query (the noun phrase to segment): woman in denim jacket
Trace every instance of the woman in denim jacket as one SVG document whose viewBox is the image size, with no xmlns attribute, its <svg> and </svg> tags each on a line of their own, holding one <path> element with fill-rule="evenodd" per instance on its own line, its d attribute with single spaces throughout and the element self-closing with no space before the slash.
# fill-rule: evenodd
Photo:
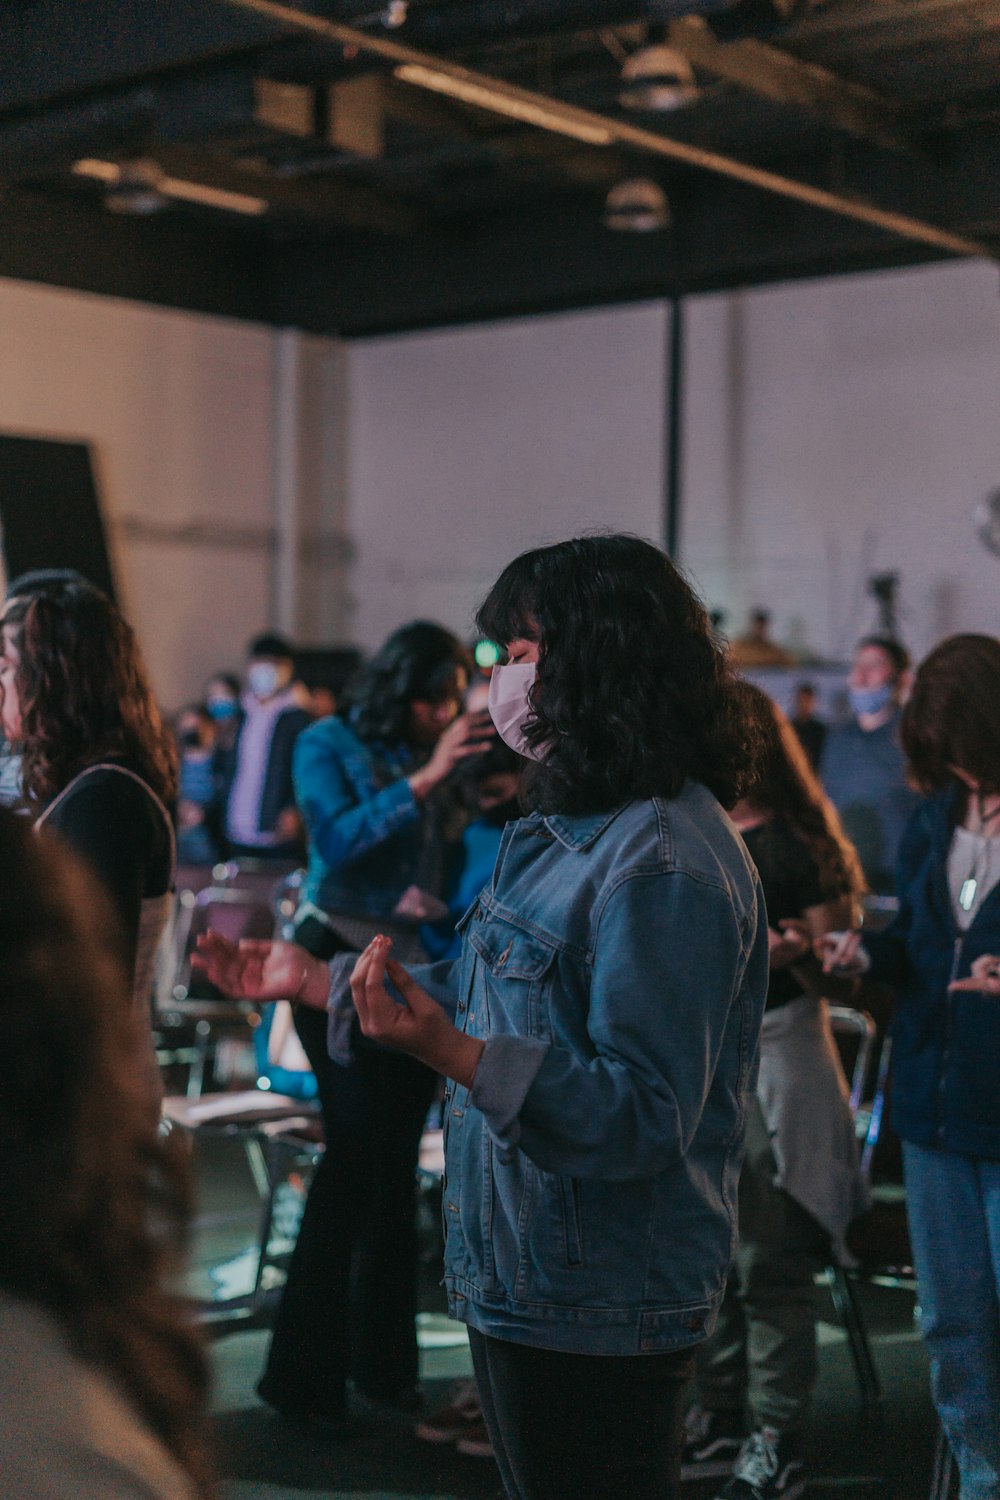
<svg viewBox="0 0 1000 1500">
<path fill-rule="evenodd" d="M 702 607 L 663 553 L 634 537 L 581 538 L 524 555 L 506 568 L 479 615 L 481 629 L 507 646 L 509 663 L 493 674 L 490 710 L 503 737 L 533 761 L 522 790 L 530 814 L 507 826 L 492 880 L 465 916 L 462 958 L 410 974 L 376 937 L 353 971 L 354 998 L 366 1036 L 417 1057 L 446 1075 L 446 1282 L 452 1314 L 467 1323 L 485 1417 L 510 1500 L 676 1496 L 680 1406 L 692 1349 L 713 1327 L 735 1245 L 736 1192 L 769 970 L 766 920 L 756 872 L 722 805 L 734 801 L 753 768 L 753 736 Z M 297 991 L 306 1004 L 326 1005 L 331 975 L 296 949 L 235 950 L 213 937 L 204 945 L 208 969 L 224 988 L 250 994 Z"/>
<path fill-rule="evenodd" d="M 962 1500 L 997 1500 L 1000 1495 L 1000 952 L 1000 642 L 991 637 L 964 633 L 942 642 L 921 665 L 900 726 L 912 777 L 929 796 L 915 811 L 902 842 L 897 865 L 898 914 L 888 928 L 860 942 L 856 933 L 826 943 L 827 964 L 840 969 L 869 970 L 873 978 L 894 986 L 892 1125 L 903 1141 L 908 1220 L 919 1286 L 922 1332 L 930 1354 L 934 1401 L 959 1466 Z"/>
</svg>

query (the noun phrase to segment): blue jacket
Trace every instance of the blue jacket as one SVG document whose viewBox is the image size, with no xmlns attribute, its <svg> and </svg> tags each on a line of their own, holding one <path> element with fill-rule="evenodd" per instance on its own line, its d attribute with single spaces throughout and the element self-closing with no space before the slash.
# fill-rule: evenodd
<svg viewBox="0 0 1000 1500">
<path fill-rule="evenodd" d="M 923 801 L 912 816 L 901 845 L 897 869 L 898 915 L 884 931 L 865 938 L 872 960 L 871 977 L 895 986 L 898 1001 L 893 1023 L 892 1125 L 904 1140 L 978 1157 L 1000 1159 L 1000 1001 L 974 993 L 948 994 L 949 980 L 969 976 L 972 960 L 985 953 L 1000 954 L 1000 886 L 988 894 L 965 935 L 960 933 L 953 918 L 947 878 L 947 857 L 958 814 L 958 795 L 951 790 Z"/>
<path fill-rule="evenodd" d="M 696 1343 L 711 1330 L 735 1246 L 736 1195 L 768 976 L 767 924 L 758 879 L 740 838 L 708 790 L 690 782 L 674 801 L 642 801 L 593 817 L 528 817 L 506 826 L 493 878 L 463 919 L 462 959 L 416 971 L 420 980 L 454 1007 L 459 1026 L 487 1041 L 471 1091 L 450 1083 L 446 1095 L 445 1276 L 451 1315 L 497 1337 L 551 1349 L 611 1355 L 670 1350 Z"/>
<path fill-rule="evenodd" d="M 326 912 L 376 917 L 387 916 L 416 877 L 423 836 L 421 809 L 405 777 L 414 764 L 404 747 L 378 753 L 358 738 L 346 721 L 336 716 L 320 720 L 300 735 L 295 747 L 293 774 L 296 800 L 305 822 L 309 840 L 308 871 L 302 897 Z"/>
</svg>

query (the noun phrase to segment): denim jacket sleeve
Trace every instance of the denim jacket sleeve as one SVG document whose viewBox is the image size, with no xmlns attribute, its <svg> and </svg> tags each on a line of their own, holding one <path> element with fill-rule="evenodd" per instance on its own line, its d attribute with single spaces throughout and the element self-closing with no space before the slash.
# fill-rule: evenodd
<svg viewBox="0 0 1000 1500">
<path fill-rule="evenodd" d="M 320 725 L 300 736 L 296 744 L 293 769 L 296 799 L 305 821 L 310 839 L 331 871 L 351 862 L 392 836 L 397 830 L 419 820 L 421 810 L 405 776 L 379 790 L 360 786 L 361 777 L 350 777 L 343 748 L 328 734 L 328 725 Z M 362 751 L 359 744 L 357 752 L 360 766 Z"/>
<path fill-rule="evenodd" d="M 587 1028 L 593 1051 L 587 1058 L 563 1045 L 515 1036 L 488 1038 L 470 1096 L 501 1145 L 518 1147 L 542 1169 L 584 1178 L 627 1180 L 652 1176 L 684 1155 L 698 1126 L 724 1046 L 735 1047 L 739 1065 L 732 1070 L 734 1091 L 749 1086 L 767 980 L 767 948 L 763 921 L 741 923 L 727 890 L 676 871 L 631 874 L 612 892 L 599 919 L 590 987 Z M 756 977 L 746 1015 L 739 1017 L 735 1041 L 731 1023 L 749 959 Z"/>
</svg>

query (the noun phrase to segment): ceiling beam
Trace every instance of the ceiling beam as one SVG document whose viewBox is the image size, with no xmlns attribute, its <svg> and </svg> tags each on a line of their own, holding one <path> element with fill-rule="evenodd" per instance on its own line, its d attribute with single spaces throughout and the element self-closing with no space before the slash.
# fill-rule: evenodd
<svg viewBox="0 0 1000 1500">
<path fill-rule="evenodd" d="M 668 34 L 669 45 L 681 52 L 695 67 L 754 94 L 804 110 L 837 129 L 890 149 L 901 150 L 914 149 L 901 126 L 899 108 L 869 88 L 845 81 L 825 68 L 803 61 L 774 46 L 753 40 L 720 42 L 700 17 L 686 17 L 671 24 Z"/>
<path fill-rule="evenodd" d="M 671 160 L 903 238 L 945 254 L 993 259 L 997 254 L 988 246 L 956 233 L 940 225 L 786 176 L 609 116 L 566 104 L 546 94 L 520 88 L 380 36 L 374 36 L 347 25 L 316 17 L 272 0 L 222 0 L 230 8 L 271 20 L 289 28 L 382 60 L 415 85 L 458 95 L 486 110 L 600 146 L 620 145 L 647 156 Z"/>
</svg>

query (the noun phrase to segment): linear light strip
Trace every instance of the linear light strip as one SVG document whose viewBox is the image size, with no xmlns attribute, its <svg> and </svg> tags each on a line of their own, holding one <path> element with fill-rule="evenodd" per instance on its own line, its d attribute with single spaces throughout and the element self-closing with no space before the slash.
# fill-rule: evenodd
<svg viewBox="0 0 1000 1500">
<path fill-rule="evenodd" d="M 595 145 L 610 145 L 613 138 L 608 128 L 583 119 L 579 120 L 516 94 L 509 95 L 500 89 L 416 64 L 403 64 L 395 67 L 394 74 L 400 81 L 451 97 L 465 103 Z"/>
<path fill-rule="evenodd" d="M 590 126 L 607 134 L 600 144 L 618 143 L 648 154 L 677 161 L 837 215 L 955 255 L 996 260 L 996 253 L 985 245 L 925 221 L 811 185 L 687 143 L 590 111 L 565 105 L 546 95 L 507 85 L 383 37 L 373 36 L 352 26 L 311 15 L 272 0 L 222 0 L 229 8 L 252 14 L 381 59 L 396 68 L 414 66 L 464 84 L 475 85 L 496 98 L 484 107 L 510 115 L 510 110 L 501 110 L 496 100 L 521 100 L 553 119 L 540 128 L 556 129 L 555 120 Z"/>
<path fill-rule="evenodd" d="M 150 185 L 166 197 L 250 216 L 261 216 L 268 211 L 269 205 L 266 199 L 184 179 L 162 176 Z M 122 169 L 118 163 L 92 158 L 83 158 L 74 163 L 71 170 L 74 174 L 115 186 L 122 178 Z"/>
</svg>

